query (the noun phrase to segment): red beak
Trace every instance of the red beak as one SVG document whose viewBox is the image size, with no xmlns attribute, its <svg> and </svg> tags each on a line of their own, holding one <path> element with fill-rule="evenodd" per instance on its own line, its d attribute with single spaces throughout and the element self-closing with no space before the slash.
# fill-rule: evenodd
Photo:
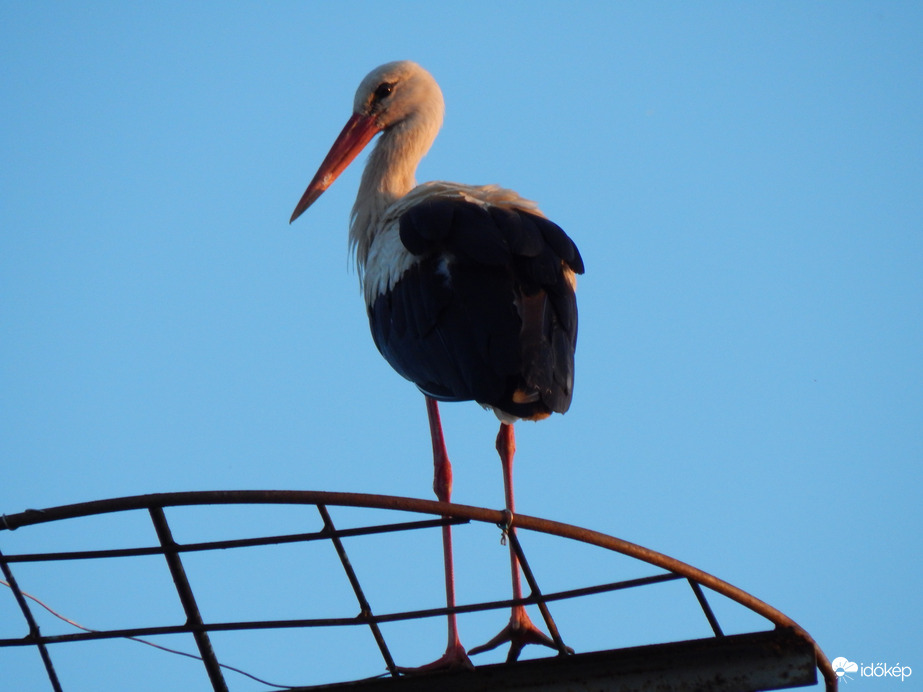
<svg viewBox="0 0 923 692">
<path fill-rule="evenodd" d="M 380 130 L 373 117 L 357 113 L 350 118 L 334 143 L 297 205 L 290 219 L 290 223 L 299 217 L 334 181 L 342 173 L 358 154 Z"/>
</svg>

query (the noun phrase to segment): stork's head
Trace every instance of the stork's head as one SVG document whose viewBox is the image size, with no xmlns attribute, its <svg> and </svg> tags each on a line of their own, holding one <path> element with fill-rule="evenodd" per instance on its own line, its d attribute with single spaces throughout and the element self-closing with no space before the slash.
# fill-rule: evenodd
<svg viewBox="0 0 923 692">
<path fill-rule="evenodd" d="M 420 158 L 428 149 L 442 124 L 444 103 L 440 88 L 431 75 L 423 68 L 411 61 L 397 61 L 385 64 L 370 72 L 360 83 L 355 96 L 353 114 L 334 143 L 292 214 L 290 223 L 303 213 L 333 182 L 347 167 L 376 134 L 385 131 L 414 133 L 413 142 L 419 151 L 413 153 Z"/>
</svg>

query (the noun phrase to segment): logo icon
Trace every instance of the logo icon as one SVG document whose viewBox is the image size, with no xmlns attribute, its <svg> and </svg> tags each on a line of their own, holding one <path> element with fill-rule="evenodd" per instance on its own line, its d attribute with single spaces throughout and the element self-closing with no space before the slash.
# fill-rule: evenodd
<svg viewBox="0 0 923 692">
<path fill-rule="evenodd" d="M 844 657 L 836 657 L 831 663 L 832 667 L 838 678 L 846 678 L 847 681 L 853 678 L 847 673 L 857 673 L 860 667 L 854 662 L 850 661 Z"/>
</svg>

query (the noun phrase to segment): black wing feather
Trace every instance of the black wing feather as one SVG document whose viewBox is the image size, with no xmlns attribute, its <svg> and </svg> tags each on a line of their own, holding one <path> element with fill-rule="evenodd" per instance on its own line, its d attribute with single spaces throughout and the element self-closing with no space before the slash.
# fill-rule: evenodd
<svg viewBox="0 0 923 692">
<path fill-rule="evenodd" d="M 426 393 L 440 400 L 473 400 L 521 418 L 533 418 L 568 410 L 572 396 L 577 322 L 576 298 L 563 266 L 582 274 L 584 265 L 576 246 L 560 227 L 545 218 L 521 211 L 451 199 L 434 198 L 413 207 L 400 218 L 400 238 L 406 249 L 418 258 L 387 293 L 375 297 L 368 309 L 374 342 L 391 365 Z"/>
</svg>

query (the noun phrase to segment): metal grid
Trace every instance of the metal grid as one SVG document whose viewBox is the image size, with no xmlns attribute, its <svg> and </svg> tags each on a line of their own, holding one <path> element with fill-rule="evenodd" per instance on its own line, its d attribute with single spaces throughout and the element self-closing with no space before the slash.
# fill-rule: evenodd
<svg viewBox="0 0 923 692">
<path fill-rule="evenodd" d="M 378 625 L 391 622 L 506 608 L 516 604 L 536 605 L 561 657 L 570 653 L 552 617 L 548 603 L 675 580 L 687 581 L 716 638 L 725 636 L 706 597 L 704 587 L 735 601 L 812 646 L 828 692 L 837 689 L 837 677 L 829 662 L 810 635 L 788 617 L 755 597 L 713 576 L 677 560 L 635 544 L 594 531 L 524 515 L 448 503 L 378 495 L 300 491 L 215 491 L 154 494 L 96 501 L 0 516 L 0 531 L 31 525 L 108 513 L 147 510 L 156 532 L 160 546 L 120 549 L 0 555 L 0 567 L 28 626 L 28 635 L 17 639 L 0 639 L 0 647 L 34 646 L 39 652 L 53 691 L 63 692 L 47 645 L 81 641 L 185 633 L 192 634 L 213 689 L 217 692 L 229 690 L 210 640 L 209 632 L 343 626 L 368 626 L 392 678 L 402 676 Z M 455 607 L 374 614 L 340 539 L 347 537 L 409 531 L 473 521 L 499 525 L 517 556 L 531 593 L 525 598 L 462 605 Z M 314 541 L 331 541 L 361 609 L 356 617 L 224 622 L 204 622 L 185 572 L 181 556 L 186 553 Z M 18 563 L 129 557 L 145 555 L 163 555 L 187 619 L 185 624 L 82 632 L 49 636 L 42 635 L 26 597 L 17 582 L 11 566 Z M 513 527 L 582 542 L 633 557 L 665 571 L 650 576 L 543 594 Z M 283 505 L 315 505 L 324 526 L 319 532 L 277 535 L 255 538 L 178 544 L 174 539 L 163 508 L 171 507 L 213 505 Z M 338 506 L 399 511 L 432 515 L 438 518 L 341 529 L 335 527 L 327 506 Z"/>
</svg>

